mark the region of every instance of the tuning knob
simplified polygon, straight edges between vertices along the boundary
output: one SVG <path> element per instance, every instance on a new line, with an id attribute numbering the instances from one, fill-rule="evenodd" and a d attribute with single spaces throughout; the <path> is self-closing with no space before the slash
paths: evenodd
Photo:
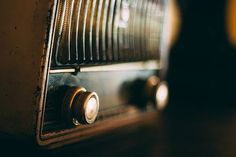
<path id="1" fill-rule="evenodd" d="M 147 99 L 151 101 L 156 105 L 157 109 L 161 110 L 165 108 L 168 102 L 169 97 L 169 93 L 168 84 L 164 81 L 160 81 L 160 79 L 159 78 L 155 76 L 151 76 L 147 81 L 145 87 L 145 92 L 147 96 Z"/>
<path id="2" fill-rule="evenodd" d="M 99 100 L 98 95 L 94 92 L 92 92 L 86 91 L 86 89 L 82 87 L 76 87 L 68 90 L 64 99 L 63 108 L 63 117 L 65 117 L 66 121 L 73 125 L 86 124 L 90 124 L 94 123 L 97 117 L 99 108 Z"/>

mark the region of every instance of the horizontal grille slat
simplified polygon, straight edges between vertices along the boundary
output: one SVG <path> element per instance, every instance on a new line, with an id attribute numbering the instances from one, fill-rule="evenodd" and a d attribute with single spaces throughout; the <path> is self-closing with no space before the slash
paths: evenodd
<path id="1" fill-rule="evenodd" d="M 161 29 L 162 25 L 163 11 L 159 0 L 79 0 L 59 0 L 58 2 L 55 21 L 55 26 L 53 35 L 52 50 L 52 68 L 71 67 L 75 67 L 81 65 L 106 64 L 121 62 L 144 61 L 152 59 L 159 59 L 159 53 Z"/>

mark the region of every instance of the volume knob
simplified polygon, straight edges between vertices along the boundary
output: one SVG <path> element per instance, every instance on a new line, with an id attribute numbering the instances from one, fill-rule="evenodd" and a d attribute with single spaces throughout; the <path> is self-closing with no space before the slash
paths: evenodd
<path id="1" fill-rule="evenodd" d="M 169 96 L 169 91 L 167 82 L 163 81 L 161 81 L 158 77 L 154 76 L 151 76 L 147 81 L 146 83 L 145 90 L 146 95 L 148 99 L 155 103 L 157 109 L 161 110 L 165 108 L 168 102 Z"/>
<path id="2" fill-rule="evenodd" d="M 67 119 L 70 122 L 75 125 L 84 124 L 90 124 L 94 123 L 97 117 L 99 108 L 99 100 L 98 95 L 94 92 L 92 92 L 86 91 L 86 89 L 82 87 L 76 87 L 78 88 L 74 88 L 70 89 L 66 95 L 64 102 L 64 106 L 66 106 L 67 110 L 66 108 Z"/>

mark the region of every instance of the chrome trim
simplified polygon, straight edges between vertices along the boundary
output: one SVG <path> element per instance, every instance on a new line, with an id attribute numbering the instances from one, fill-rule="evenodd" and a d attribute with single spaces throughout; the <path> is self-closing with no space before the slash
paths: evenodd
<path id="1" fill-rule="evenodd" d="M 51 69 L 49 73 L 51 74 L 62 73 L 74 73 L 76 70 L 73 68 L 69 68 L 71 69 L 62 69 L 52 70 Z"/>
<path id="2" fill-rule="evenodd" d="M 81 66 L 80 68 L 80 72 L 93 72 L 110 71 L 120 71 L 137 70 L 157 70 L 161 68 L 159 63 L 155 60 L 156 61 L 139 62 L 128 63 L 124 63 L 109 65 L 91 66 Z"/>

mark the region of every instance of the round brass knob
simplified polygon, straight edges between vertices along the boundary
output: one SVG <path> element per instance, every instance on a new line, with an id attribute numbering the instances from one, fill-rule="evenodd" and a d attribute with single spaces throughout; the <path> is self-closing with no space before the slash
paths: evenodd
<path id="1" fill-rule="evenodd" d="M 85 124 L 90 124 L 94 123 L 97 117 L 99 108 L 99 100 L 98 95 L 94 92 L 92 92 L 86 91 L 86 89 L 82 87 L 76 87 L 78 88 L 73 88 L 68 91 L 64 100 L 64 105 L 62 105 L 66 107 L 66 109 L 64 109 L 64 117 L 66 114 L 66 117 L 67 121 L 68 121 L 74 125 Z"/>
<path id="2" fill-rule="evenodd" d="M 166 106 L 168 102 L 169 96 L 169 90 L 168 85 L 167 83 L 163 81 L 162 83 L 161 81 L 157 88 L 155 96 L 157 108 L 160 110 L 164 109 Z"/>
<path id="3" fill-rule="evenodd" d="M 79 123 L 84 124 L 93 124 L 96 119 L 98 112 L 99 106 L 99 102 L 97 94 L 94 92 L 89 92 L 85 91 L 87 92 L 82 92 L 78 93 L 78 94 L 75 98 L 73 102 L 72 107 L 73 114 L 75 119 L 77 119 Z"/>
<path id="4" fill-rule="evenodd" d="M 161 81 L 158 77 L 154 76 L 150 76 L 152 77 L 149 77 L 146 83 L 145 90 L 145 92 L 147 96 L 147 98 L 155 104 L 157 109 L 161 110 L 165 108 L 168 102 L 169 96 L 169 92 L 168 85 L 165 81 Z"/>

